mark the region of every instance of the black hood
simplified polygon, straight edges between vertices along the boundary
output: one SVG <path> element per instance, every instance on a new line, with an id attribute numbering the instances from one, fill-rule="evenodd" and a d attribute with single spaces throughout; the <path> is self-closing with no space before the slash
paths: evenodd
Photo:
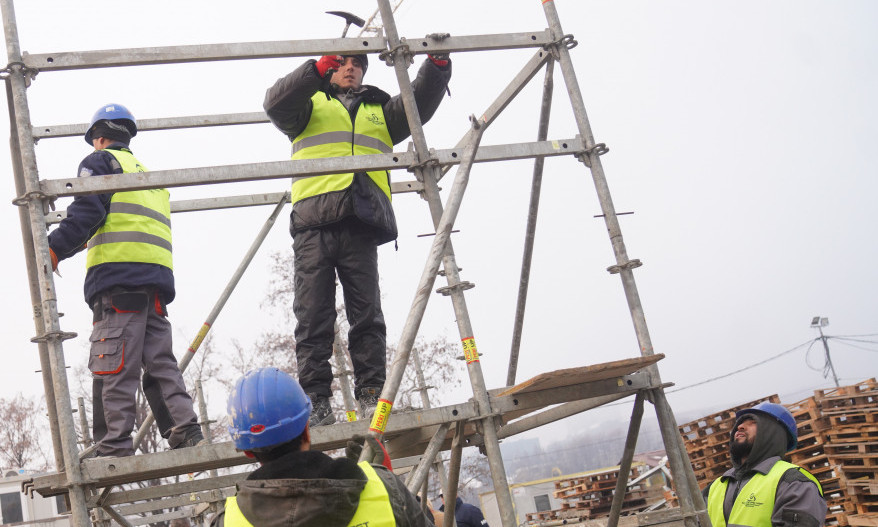
<path id="1" fill-rule="evenodd" d="M 774 419 L 758 413 L 751 413 L 740 417 L 736 420 L 730 434 L 730 451 L 733 465 L 737 474 L 743 474 L 748 472 L 761 461 L 774 456 L 783 457 L 786 452 L 788 437 L 787 433 L 781 424 Z M 731 446 L 737 426 L 746 418 L 754 418 L 757 425 L 756 437 L 750 453 L 744 462 L 731 451 Z"/>
<path id="2" fill-rule="evenodd" d="M 259 468 L 238 485 L 237 501 L 241 511 L 252 524 L 258 527 L 277 527 L 293 525 L 304 527 L 324 527 L 334 525 L 347 525 L 357 510 L 360 494 L 368 478 L 354 462 L 345 458 L 333 459 L 318 451 L 301 451 L 290 453 Z"/>

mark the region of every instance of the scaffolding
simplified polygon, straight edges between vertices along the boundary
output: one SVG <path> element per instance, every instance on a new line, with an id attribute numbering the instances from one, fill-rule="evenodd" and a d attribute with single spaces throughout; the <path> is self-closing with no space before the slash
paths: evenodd
<path id="1" fill-rule="evenodd" d="M 620 471 L 629 472 L 646 400 L 654 405 L 680 504 L 679 514 L 662 521 L 693 527 L 710 522 L 656 364 L 664 356 L 654 352 L 633 274 L 641 262 L 629 258 L 600 159 L 608 148 L 594 140 L 570 55 L 577 41 L 563 31 L 554 0 L 541 1 L 549 29 L 524 33 L 414 38 L 400 38 L 390 0 L 376 0 L 384 35 L 344 38 L 25 54 L 20 48 L 12 0 L 1 0 L 9 64 L 3 71 L 9 104 L 14 175 L 36 332 L 57 472 L 28 481 L 24 490 L 47 496 L 69 493 L 73 526 L 82 527 L 111 520 L 125 526 L 145 523 L 139 514 L 180 505 L 207 504 L 222 502 L 246 474 L 232 474 L 132 490 L 111 490 L 117 485 L 251 463 L 228 442 L 185 450 L 80 462 L 62 344 L 74 335 L 61 329 L 46 235 L 46 225 L 60 220 L 64 213 L 49 213 L 49 206 L 56 198 L 123 191 L 277 179 L 295 179 L 331 173 L 384 170 L 409 170 L 416 179 L 393 183 L 392 192 L 417 192 L 427 201 L 435 234 L 381 399 L 394 401 L 437 276 L 444 276 L 447 283 L 436 291 L 451 299 L 474 397 L 467 402 L 435 408 L 426 401 L 423 410 L 390 414 L 390 408 L 379 409 L 368 430 L 384 438 L 397 467 L 412 466 L 406 482 L 411 491 L 420 489 L 440 450 L 451 450 L 445 494 L 453 504 L 463 447 L 479 446 L 487 458 L 504 527 L 517 526 L 499 444 L 502 439 L 632 395 L 635 401 Z M 363 156 L 243 164 L 80 178 L 39 180 L 34 144 L 35 140 L 83 135 L 87 124 L 33 127 L 26 92 L 37 72 L 227 60 L 361 54 L 376 54 L 394 69 L 411 131 L 411 145 L 407 151 Z M 607 271 L 620 276 L 640 350 L 639 357 L 551 372 L 515 384 L 544 159 L 551 156 L 574 156 L 591 173 L 616 261 Z M 472 164 L 515 159 L 534 159 L 533 179 L 513 339 L 506 387 L 487 389 L 464 294 L 473 284 L 461 280 L 450 235 L 464 195 Z M 453 148 L 430 149 L 414 101 L 407 67 L 416 55 L 502 50 L 533 49 L 533 55 L 480 117 L 472 116 L 470 128 Z M 541 70 L 544 74 L 542 103 L 536 142 L 481 146 L 482 133 Z M 260 123 L 268 122 L 261 112 L 139 120 L 139 131 Z M 567 88 L 578 133 L 574 138 L 547 139 L 556 64 Z M 173 202 L 173 212 L 267 205 L 276 205 L 275 216 L 287 199 L 284 192 Z M 347 422 L 312 430 L 312 448 L 327 450 L 342 447 L 351 435 L 366 431 L 366 422 Z M 617 526 L 626 482 L 620 477 L 608 525 Z M 449 196 L 443 204 L 437 183 L 455 165 L 457 172 Z M 174 518 L 176 513 L 148 517 L 150 522 Z"/>

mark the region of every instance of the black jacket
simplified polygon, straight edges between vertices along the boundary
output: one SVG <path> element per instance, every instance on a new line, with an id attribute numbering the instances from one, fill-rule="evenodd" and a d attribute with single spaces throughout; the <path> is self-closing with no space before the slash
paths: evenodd
<path id="1" fill-rule="evenodd" d="M 455 511 L 454 516 L 458 527 L 489 527 L 485 519 L 481 510 L 476 506 L 463 502 L 462 498 L 457 497 L 455 503 Z M 443 504 L 439 510 L 443 512 L 445 508 Z"/>
<path id="2" fill-rule="evenodd" d="M 290 231 L 292 235 L 299 231 L 335 223 L 347 217 L 355 217 L 374 228 L 377 245 L 395 239 L 397 234 L 396 222 L 390 202 L 384 194 L 365 173 L 356 173 L 350 187 L 342 191 L 313 196 L 294 204 L 291 216 Z M 324 79 L 320 77 L 312 59 L 278 81 L 267 91 L 263 106 L 271 122 L 292 141 L 307 127 L 313 107 L 311 96 L 323 89 L 328 97 L 340 98 L 338 94 L 324 84 Z M 353 95 L 353 100 L 347 105 L 352 121 L 362 103 L 381 103 L 391 140 L 395 145 L 409 137 L 410 131 L 402 99 L 399 95 L 392 97 L 374 86 L 364 85 Z M 426 59 L 412 85 L 422 123 L 426 123 L 436 111 L 445 93 L 451 74 L 451 63 L 441 68 Z"/>

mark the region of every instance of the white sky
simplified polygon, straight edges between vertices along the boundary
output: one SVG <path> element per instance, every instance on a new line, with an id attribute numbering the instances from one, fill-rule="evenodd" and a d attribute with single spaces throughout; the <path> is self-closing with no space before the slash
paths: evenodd
<path id="1" fill-rule="evenodd" d="M 878 222 L 875 143 L 878 138 L 876 3 L 865 1 L 696 2 L 692 1 L 556 1 L 565 31 L 580 42 L 571 52 L 595 137 L 611 149 L 602 159 L 617 210 L 635 212 L 620 218 L 629 255 L 645 263 L 635 274 L 656 352 L 668 355 L 659 365 L 663 381 L 685 386 L 751 365 L 816 337 L 808 322 L 816 314 L 830 319 L 827 335 L 878 334 L 875 226 Z M 518 380 L 548 371 L 638 356 L 639 352 L 619 279 L 604 270 L 614 262 L 589 172 L 571 158 L 547 160 Z M 164 1 L 97 4 L 52 0 L 31 0 L 15 5 L 22 50 L 33 53 L 188 44 L 337 37 L 344 24 L 325 10 L 348 10 L 367 17 L 374 8 L 372 2 Z M 28 91 L 34 125 L 82 123 L 104 102 L 121 102 L 142 118 L 259 111 L 265 89 L 303 59 L 268 60 L 41 73 Z M 453 239 L 463 279 L 477 284 L 466 296 L 488 387 L 505 384 L 532 171 L 531 161 L 475 166 Z M 174 223 L 177 300 L 170 306 L 178 356 L 184 352 L 271 209 L 259 208 L 175 215 Z M 288 159 L 289 140 L 267 125 L 139 134 L 131 146 L 140 160 L 153 170 Z M 26 279 L 9 159 L 4 152 L 5 195 L 2 268 L 7 277 L 1 318 L 7 360 L 0 372 L 0 397 L 42 393 Z M 833 384 L 819 370 L 823 363 L 819 343 L 806 358 L 805 348 L 737 375 L 668 396 L 676 412 L 720 410 L 775 392 L 788 404 Z M 539 0 L 406 1 L 396 16 L 400 34 L 413 38 L 437 31 L 463 35 L 542 30 L 547 26 Z M 480 115 L 532 54 L 533 50 L 455 54 L 451 94 L 425 129 L 430 147 L 449 148 L 465 133 L 468 114 Z M 400 228 L 399 251 L 383 245 L 379 255 L 390 341 L 397 341 L 428 251 L 432 229 L 425 203 L 414 195 L 398 195 L 394 201 Z M 233 338 L 248 346 L 280 319 L 259 306 L 266 289 L 270 251 L 290 251 L 286 209 L 212 331 L 217 346 L 228 351 Z M 82 335 L 64 346 L 68 365 L 84 364 L 91 315 L 82 299 L 84 254 L 61 264 L 63 278 L 56 280 L 63 329 Z M 482 145 L 535 140 L 542 78 L 541 73 L 485 134 Z M 89 149 L 80 138 L 45 140 L 36 147 L 41 178 L 68 178 Z M 859 349 L 831 341 L 832 356 L 842 384 L 852 384 L 878 374 L 876 344 Z M 284 191 L 289 184 L 280 181 L 172 190 L 172 199 Z M 449 299 L 434 294 L 421 333 L 459 339 Z M 576 132 L 559 69 L 549 138 L 572 138 Z M 393 72 L 372 56 L 366 81 L 397 94 Z M 445 399 L 455 403 L 470 397 L 467 387 Z M 211 405 L 222 407 L 226 394 L 214 393 Z M 394 180 L 412 179 L 408 173 L 393 173 Z"/>

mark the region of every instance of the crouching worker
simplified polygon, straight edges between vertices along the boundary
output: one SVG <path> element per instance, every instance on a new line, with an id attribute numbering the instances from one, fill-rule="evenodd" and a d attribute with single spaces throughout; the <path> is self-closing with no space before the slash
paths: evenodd
<path id="1" fill-rule="evenodd" d="M 228 402 L 230 421 L 229 430 L 236 448 L 259 462 L 260 466 L 238 485 L 237 496 L 226 499 L 225 508 L 210 525 L 231 527 L 246 526 L 268 527 L 294 525 L 299 527 L 364 526 L 374 527 L 395 526 L 430 527 L 434 525 L 425 517 L 419 504 L 400 479 L 390 471 L 390 460 L 380 443 L 373 438 L 368 438 L 371 451 L 377 454 L 373 462 L 356 462 L 365 438 L 357 436 L 347 444 L 346 457 L 334 459 L 321 452 L 310 450 L 311 440 L 309 421 L 312 408 L 311 401 L 297 381 L 288 374 L 275 368 L 262 368 L 248 373 L 236 382 Z"/>

